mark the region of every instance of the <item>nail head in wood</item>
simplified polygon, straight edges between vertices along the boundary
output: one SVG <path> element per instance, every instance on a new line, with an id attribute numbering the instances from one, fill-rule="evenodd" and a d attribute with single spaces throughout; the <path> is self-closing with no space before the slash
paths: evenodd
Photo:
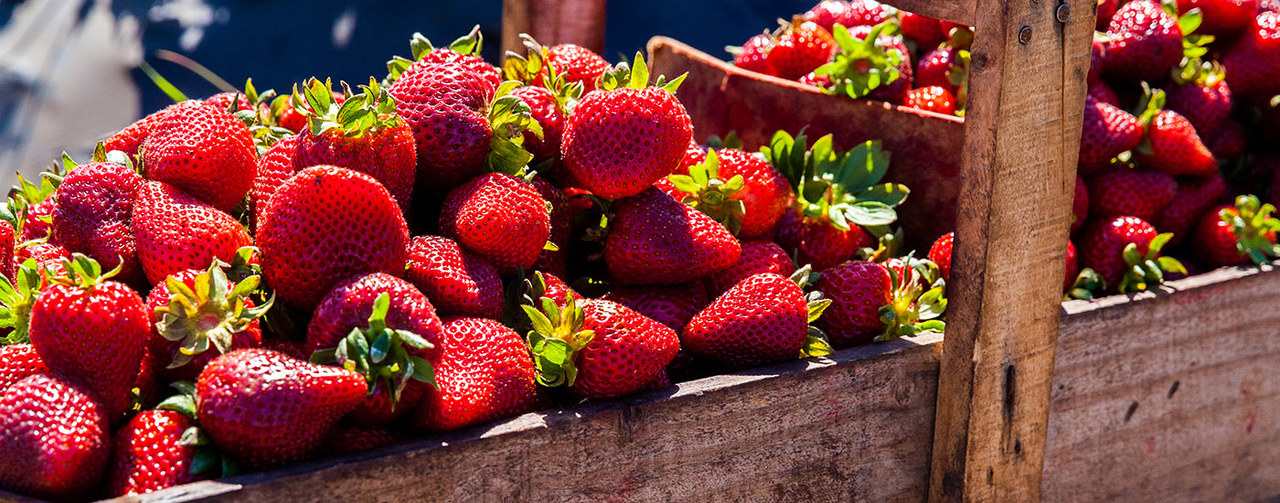
<path id="1" fill-rule="evenodd" d="M 1020 44 L 1026 45 L 1030 42 L 1032 34 L 1032 28 L 1028 26 L 1023 26 L 1019 32 L 1018 39 Z"/>
<path id="2" fill-rule="evenodd" d="M 1071 11 L 1070 4 L 1066 2 L 1062 2 L 1056 10 L 1056 20 L 1061 23 L 1066 23 L 1070 18 Z"/>

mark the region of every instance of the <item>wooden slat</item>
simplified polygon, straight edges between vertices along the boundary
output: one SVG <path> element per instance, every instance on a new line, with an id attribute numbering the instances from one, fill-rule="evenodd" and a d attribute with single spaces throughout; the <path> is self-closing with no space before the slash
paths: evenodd
<path id="1" fill-rule="evenodd" d="M 930 335 L 837 352 L 832 359 L 790 363 L 695 381 L 627 400 L 589 404 L 557 412 L 530 414 L 505 422 L 331 461 L 314 462 L 277 471 L 169 489 L 131 501 L 242 501 L 275 503 L 296 499 L 488 501 L 594 501 L 604 499 L 640 501 L 775 500 L 812 501 L 921 501 L 926 494 L 930 435 L 942 336 Z"/>
<path id="2" fill-rule="evenodd" d="M 964 166 L 952 270 L 948 330 L 940 379 L 930 492 L 930 501 L 1031 501 L 1039 498 L 1062 276 L 1089 55 L 1093 5 L 1089 0 L 1071 0 L 1072 14 L 1064 25 L 1055 20 L 1056 2 L 978 0 L 976 14 L 978 21 L 971 69 Z"/>
<path id="3" fill-rule="evenodd" d="M 882 2 L 908 11 L 927 16 L 956 22 L 971 26 L 975 26 L 975 15 L 976 9 L 975 0 L 888 0 Z"/>
<path id="4" fill-rule="evenodd" d="M 1257 501 L 1280 496 L 1280 380 L 1274 376 L 1280 367 L 1280 269 L 1225 269 L 1171 283 L 1159 292 L 1092 302 L 1075 301 L 1065 304 L 1057 355 L 1042 493 L 1046 501 L 1110 500 L 1115 501 Z"/>
<path id="5" fill-rule="evenodd" d="M 502 47 L 504 51 L 513 51 L 521 54 L 525 52 L 519 37 L 520 33 L 528 33 L 545 46 L 564 43 L 573 43 L 587 48 L 599 54 L 603 54 L 605 24 L 607 0 L 503 0 L 503 32 Z"/>

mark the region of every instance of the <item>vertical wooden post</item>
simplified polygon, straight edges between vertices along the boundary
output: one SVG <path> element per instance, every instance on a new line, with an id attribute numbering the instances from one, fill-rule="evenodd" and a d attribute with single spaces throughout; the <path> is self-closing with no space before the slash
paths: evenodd
<path id="1" fill-rule="evenodd" d="M 563 43 L 573 43 L 587 48 L 601 55 L 604 50 L 605 15 L 607 0 L 503 0 L 503 50 L 523 53 L 524 49 L 519 39 L 519 33 L 527 33 L 546 46 Z"/>
<path id="2" fill-rule="evenodd" d="M 1034 501 L 1039 499 L 1066 245 L 1069 226 L 1095 6 L 1093 0 L 977 0 L 974 16 L 977 31 L 971 64 L 962 187 L 959 202 L 948 319 L 938 394 L 929 501 Z"/>

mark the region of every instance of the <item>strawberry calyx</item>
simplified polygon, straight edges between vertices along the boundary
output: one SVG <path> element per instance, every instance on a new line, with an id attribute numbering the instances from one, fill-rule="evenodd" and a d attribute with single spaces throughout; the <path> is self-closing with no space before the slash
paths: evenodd
<path id="1" fill-rule="evenodd" d="M 1267 263 L 1280 256 L 1280 245 L 1276 245 L 1276 234 L 1280 229 L 1280 220 L 1271 215 L 1277 209 L 1270 203 L 1264 204 L 1254 195 L 1241 195 L 1235 199 L 1235 211 L 1224 209 L 1219 212 L 1219 217 L 1230 226 L 1237 239 L 1237 249 L 1241 255 L 1248 256 L 1253 263 L 1260 265 Z"/>
<path id="2" fill-rule="evenodd" d="M 1091 300 L 1100 296 L 1100 294 L 1106 290 L 1106 286 L 1105 282 L 1097 272 L 1090 268 L 1084 268 L 1078 274 L 1071 287 L 1064 295 L 1064 301 L 1076 299 L 1081 300 Z"/>
<path id="3" fill-rule="evenodd" d="M 41 173 L 37 184 L 23 177 L 22 173 L 16 173 L 18 183 L 8 191 L 9 195 L 4 204 L 0 204 L 0 218 L 10 223 L 14 230 L 15 236 L 20 238 L 29 213 L 31 206 L 44 202 L 53 198 L 66 173 L 79 165 L 64 151 L 60 160 Z M 38 218 L 47 224 L 52 224 L 52 215 L 44 215 Z M 17 246 L 24 246 L 33 243 L 22 243 Z"/>
<path id="4" fill-rule="evenodd" d="M 176 368 L 187 364 L 196 356 L 212 348 L 222 355 L 229 351 L 235 335 L 244 331 L 269 310 L 274 302 L 274 295 L 261 305 L 250 307 L 248 300 L 261 283 L 261 276 L 251 275 L 233 283 L 228 277 L 221 264 L 215 260 L 208 269 L 194 276 L 192 289 L 174 276 L 167 277 L 165 283 L 170 295 L 168 304 L 157 308 L 155 312 L 159 319 L 155 326 L 158 333 L 167 340 L 180 343 L 167 368 Z"/>
<path id="5" fill-rule="evenodd" d="M 642 53 L 637 52 L 633 61 L 629 66 L 626 62 L 621 62 L 611 69 L 606 71 L 602 74 L 598 83 L 598 90 L 609 90 L 625 88 L 642 89 L 650 86 L 650 73 L 646 62 Z M 674 94 L 687 76 L 687 72 L 669 81 L 665 75 L 659 75 L 654 81 L 653 86 Z"/>
<path id="6" fill-rule="evenodd" d="M 687 195 L 682 198 L 682 202 L 704 213 L 725 226 L 736 235 L 741 227 L 741 219 L 745 212 L 745 207 L 740 193 L 745 186 L 745 181 L 741 175 L 736 175 L 726 181 L 720 177 L 718 157 L 714 149 L 708 149 L 704 163 L 689 166 L 689 175 L 669 175 L 668 179 L 674 187 Z"/>
<path id="7" fill-rule="evenodd" d="M 535 157 L 523 146 L 525 139 L 523 133 L 527 131 L 532 132 L 539 139 L 543 139 L 543 131 L 540 124 L 533 116 L 531 107 L 517 96 L 510 93 L 522 85 L 517 81 L 505 81 L 498 88 L 492 101 L 489 105 L 487 114 L 492 133 L 490 144 L 490 151 L 486 159 L 486 167 L 489 171 L 516 176 L 526 176 L 528 164 Z"/>
<path id="8" fill-rule="evenodd" d="M 828 134 L 820 138 L 810 147 L 803 132 L 794 138 L 784 131 L 778 131 L 766 146 L 762 146 L 760 153 L 787 178 L 796 191 L 795 204 L 805 217 L 826 218 L 836 229 L 847 230 L 853 225 L 867 226 L 886 226 L 897 220 L 895 207 L 905 201 L 910 191 L 905 185 L 896 183 L 880 183 L 889 168 L 890 153 L 884 150 L 879 141 L 867 141 L 848 151 L 839 151 L 834 148 L 832 135 Z"/>
<path id="9" fill-rule="evenodd" d="M 832 299 L 825 299 L 821 291 L 812 291 L 805 294 L 805 298 L 807 309 L 807 321 L 808 325 L 805 341 L 801 348 L 800 358 L 804 358 L 829 355 L 833 351 L 828 338 L 823 331 L 813 325 L 821 316 L 827 307 L 832 303 Z M 816 278 L 817 274 L 812 272 L 812 267 L 807 264 L 797 270 L 788 278 L 803 291 L 808 285 L 812 281 Z"/>
<path id="10" fill-rule="evenodd" d="M 1193 8 L 1182 14 L 1178 14 L 1177 0 L 1163 0 L 1160 5 L 1169 15 L 1176 19 L 1177 25 L 1182 36 L 1182 42 L 1184 57 L 1183 64 L 1188 60 L 1198 60 L 1210 52 L 1208 47 L 1216 38 L 1211 35 L 1193 33 L 1203 24 L 1203 13 L 1199 7 Z"/>
<path id="11" fill-rule="evenodd" d="M 945 330 L 945 322 L 939 318 L 944 314 L 948 302 L 945 296 L 945 282 L 940 277 L 940 272 L 937 265 L 926 259 L 919 259 L 909 256 L 898 259 L 904 261 L 907 266 L 902 268 L 906 275 L 900 275 L 896 267 L 884 266 L 890 276 L 890 303 L 879 309 L 881 322 L 885 324 L 885 330 L 874 338 L 876 342 L 928 332 L 941 332 Z"/>
<path id="12" fill-rule="evenodd" d="M 290 99 L 294 108 L 307 117 L 310 133 L 317 136 L 331 130 L 338 130 L 347 138 L 357 138 L 372 130 L 393 128 L 401 124 L 402 120 L 396 112 L 395 99 L 371 77 L 368 85 L 361 85 L 359 94 L 353 93 L 347 82 L 341 82 L 346 100 L 340 103 L 335 99 L 330 80 L 320 81 L 313 77 L 304 83 L 301 95 L 295 85 Z"/>
<path id="13" fill-rule="evenodd" d="M 548 387 L 573 386 L 576 380 L 577 370 L 574 358 L 578 351 L 587 346 L 594 338 L 594 331 L 581 329 L 584 322 L 583 308 L 579 306 L 574 292 L 568 291 L 565 295 L 563 307 L 558 306 L 556 301 L 545 297 L 534 298 L 540 308 L 529 305 L 520 306 L 529 317 L 532 328 L 527 335 L 527 342 L 534 359 L 538 383 Z"/>
<path id="14" fill-rule="evenodd" d="M 1145 155 L 1153 155 L 1154 153 L 1150 138 L 1153 128 L 1150 127 L 1157 117 L 1165 108 L 1167 96 L 1163 90 L 1156 88 L 1151 88 L 1147 83 L 1142 82 L 1143 96 L 1136 106 L 1134 115 L 1138 118 L 1139 123 L 1143 130 L 1144 136 L 1143 140 L 1135 150 Z"/>
<path id="15" fill-rule="evenodd" d="M 184 446 L 196 446 L 196 451 L 188 472 L 194 475 L 203 475 L 212 478 L 226 477 L 239 473 L 240 469 L 230 457 L 222 455 L 215 445 L 211 437 L 197 424 L 185 429 L 177 444 Z M 176 412 L 194 421 L 198 421 L 196 390 L 195 384 L 189 381 L 177 381 L 170 385 L 178 392 L 167 398 L 157 405 L 155 409 Z"/>
<path id="16" fill-rule="evenodd" d="M 102 283 L 118 274 L 122 266 L 123 261 L 110 271 L 103 272 L 100 264 L 95 260 L 81 253 L 73 253 L 71 257 L 62 259 L 62 264 L 65 272 L 55 271 L 51 268 L 46 268 L 45 275 L 47 283 L 68 286 L 72 286 L 87 290 L 92 290 Z"/>
<path id="17" fill-rule="evenodd" d="M 1129 293 L 1145 291 L 1151 287 L 1164 283 L 1164 272 L 1174 272 L 1186 275 L 1186 270 L 1182 263 L 1173 257 L 1160 256 L 1160 251 L 1163 247 L 1173 237 L 1173 233 L 1163 233 L 1158 235 L 1149 243 L 1147 252 L 1144 256 L 1138 252 L 1136 244 L 1130 242 L 1123 250 L 1123 258 L 1129 267 L 1117 288 L 1120 293 Z"/>
<path id="18" fill-rule="evenodd" d="M 584 85 L 580 82 L 568 82 L 564 75 L 558 72 L 555 67 L 547 63 L 548 49 L 526 33 L 521 33 L 519 36 L 526 50 L 526 54 L 522 55 L 512 51 L 508 51 L 502 66 L 504 78 L 528 85 L 540 86 L 552 91 L 563 111 L 570 112 L 584 91 Z"/>
<path id="19" fill-rule="evenodd" d="M 410 40 L 411 55 L 412 59 L 396 56 L 386 63 L 389 73 L 382 83 L 383 87 L 388 87 L 393 83 L 416 61 L 437 49 L 425 36 L 420 33 L 415 32 Z M 479 56 L 482 49 L 483 38 L 479 25 L 475 25 L 469 33 L 453 41 L 447 48 L 464 55 Z"/>
<path id="20" fill-rule="evenodd" d="M 37 296 L 45 285 L 44 277 L 37 268 L 34 259 L 28 259 L 16 267 L 14 280 L 4 279 L 0 280 L 0 329 L 10 329 L 9 333 L 0 338 L 0 345 L 24 344 L 29 342 L 29 330 L 30 314 Z"/>
<path id="21" fill-rule="evenodd" d="M 863 39 L 854 38 L 844 26 L 838 24 L 833 27 L 832 35 L 839 48 L 831 61 L 813 70 L 814 75 L 829 77 L 830 83 L 825 89 L 828 94 L 847 96 L 854 99 L 866 96 L 873 90 L 896 81 L 900 76 L 898 66 L 906 56 L 896 49 L 887 49 L 881 45 L 879 37 L 883 35 L 895 35 L 901 28 L 893 21 L 886 21 L 873 27 L 870 33 Z"/>
<path id="22" fill-rule="evenodd" d="M 413 379 L 439 388 L 435 382 L 433 366 L 426 359 L 410 354 L 406 348 L 419 349 L 429 349 L 435 346 L 421 336 L 409 330 L 393 329 L 385 325 L 390 303 L 389 293 L 383 292 L 375 300 L 367 327 L 355 327 L 336 347 L 318 350 L 311 355 L 311 363 L 340 366 L 365 376 L 368 386 L 368 394 L 372 396 L 381 384 L 390 392 L 393 410 L 405 388 Z"/>

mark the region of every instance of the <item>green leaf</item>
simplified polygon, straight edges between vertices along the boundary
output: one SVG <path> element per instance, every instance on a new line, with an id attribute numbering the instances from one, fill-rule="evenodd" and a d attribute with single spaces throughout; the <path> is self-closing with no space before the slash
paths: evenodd
<path id="1" fill-rule="evenodd" d="M 523 305 L 521 307 L 529 318 L 534 330 L 540 334 L 550 334 L 554 333 L 554 329 L 549 319 L 541 312 L 531 306 Z"/>
<path id="2" fill-rule="evenodd" d="M 858 201 L 878 202 L 891 207 L 897 207 L 905 201 L 911 192 L 905 184 L 889 183 L 885 183 L 872 186 L 866 190 L 857 194 Z"/>
<path id="3" fill-rule="evenodd" d="M 1156 259 L 1158 264 L 1161 269 L 1167 272 L 1176 273 L 1185 275 L 1188 274 L 1183 264 L 1175 258 L 1162 256 Z"/>
<path id="4" fill-rule="evenodd" d="M 849 221 L 860 226 L 887 225 L 891 224 L 896 221 L 897 217 L 896 211 L 891 207 L 883 203 L 876 201 L 862 201 L 850 206 L 847 206 L 843 212 L 844 217 Z"/>
<path id="5" fill-rule="evenodd" d="M 807 323 L 814 323 L 822 314 L 828 306 L 832 303 L 832 299 L 822 299 L 817 301 L 811 302 L 808 305 Z"/>
<path id="6" fill-rule="evenodd" d="M 1183 35 L 1188 35 L 1196 31 L 1201 26 L 1203 19 L 1203 15 L 1198 7 L 1188 11 L 1178 18 L 1177 23 L 1180 30 Z"/>
<path id="7" fill-rule="evenodd" d="M 642 54 L 637 51 L 631 71 L 629 87 L 637 89 L 641 89 L 647 86 L 649 82 L 649 74 L 648 69 Z"/>

